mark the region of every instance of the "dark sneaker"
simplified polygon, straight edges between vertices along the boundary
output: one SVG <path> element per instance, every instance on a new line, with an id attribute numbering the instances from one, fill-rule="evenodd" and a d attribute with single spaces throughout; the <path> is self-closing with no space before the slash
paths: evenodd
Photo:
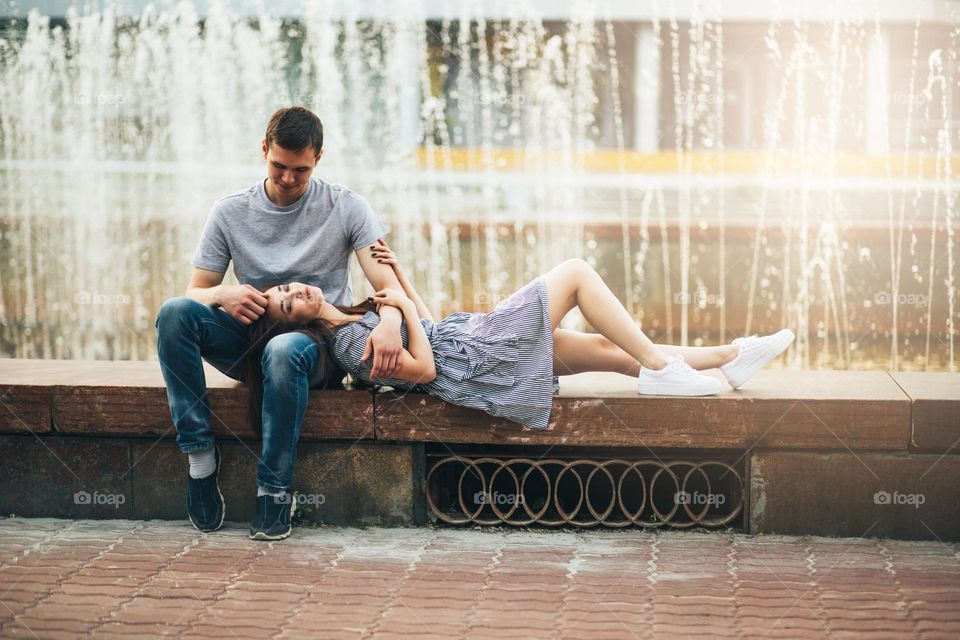
<path id="1" fill-rule="evenodd" d="M 218 484 L 218 479 L 221 462 L 221 456 L 219 448 L 214 446 L 216 464 L 215 471 L 207 477 L 197 479 L 188 476 L 187 501 L 189 518 L 194 527 L 200 531 L 207 532 L 218 530 L 223 525 L 225 514 L 225 507 L 223 497 Z"/>
<path id="2" fill-rule="evenodd" d="M 256 540 L 278 540 L 283 539 L 290 535 L 292 527 L 291 525 L 296 503 L 294 495 L 287 491 L 278 496 L 266 495 L 257 497 L 256 515 L 250 525 L 250 538 Z"/>

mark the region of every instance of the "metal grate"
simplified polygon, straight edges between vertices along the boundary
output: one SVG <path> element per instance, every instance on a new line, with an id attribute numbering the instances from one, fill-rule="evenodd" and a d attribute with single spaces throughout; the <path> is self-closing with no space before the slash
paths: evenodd
<path id="1" fill-rule="evenodd" d="M 713 460 L 609 459 L 571 458 L 534 459 L 523 457 L 496 457 L 452 455 L 429 460 L 425 486 L 428 509 L 436 519 L 448 524 L 573 526 L 578 527 L 658 527 L 685 528 L 697 526 L 708 528 L 742 527 L 745 494 L 742 474 L 735 468 L 736 462 Z"/>

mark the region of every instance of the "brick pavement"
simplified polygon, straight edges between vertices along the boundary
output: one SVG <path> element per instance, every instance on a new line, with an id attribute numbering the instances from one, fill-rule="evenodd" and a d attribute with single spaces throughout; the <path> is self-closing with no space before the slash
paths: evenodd
<path id="1" fill-rule="evenodd" d="M 780 637 L 957 638 L 960 634 L 960 546 L 933 542 L 738 535 L 729 533 L 614 531 L 538 532 L 473 530 L 297 528 L 292 538 L 278 543 L 251 542 L 239 525 L 203 536 L 183 522 L 95 521 L 0 518 L 0 638 L 126 638 L 168 636 L 191 638 L 401 638 L 424 637 L 517 638 Z"/>

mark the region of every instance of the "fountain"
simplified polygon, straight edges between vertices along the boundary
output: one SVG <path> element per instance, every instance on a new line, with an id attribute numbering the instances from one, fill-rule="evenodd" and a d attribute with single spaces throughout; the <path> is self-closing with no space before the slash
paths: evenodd
<path id="1" fill-rule="evenodd" d="M 363 193 L 391 228 L 390 241 L 436 311 L 482 310 L 565 257 L 581 256 L 597 267 L 647 332 L 657 341 L 706 345 L 790 325 L 799 335 L 788 364 L 799 367 L 956 370 L 956 209 L 953 177 L 959 29 L 921 21 L 894 27 L 876 18 L 840 17 L 826 21 L 773 19 L 759 24 L 724 19 L 709 2 L 689 16 L 626 21 L 579 3 L 564 20 L 545 19 L 528 5 L 491 18 L 466 1 L 439 17 L 410 2 L 394 15 L 339 14 L 327 3 L 305 3 L 298 17 L 238 14 L 229 4 L 180 2 L 129 14 L 114 9 L 70 10 L 62 20 L 31 11 L 6 21 L 0 47 L 0 352 L 4 357 L 155 359 L 153 317 L 164 298 L 182 293 L 189 275 L 189 260 L 212 202 L 263 177 L 259 143 L 271 111 L 293 102 L 313 108 L 325 123 L 325 154 L 317 175 Z"/>

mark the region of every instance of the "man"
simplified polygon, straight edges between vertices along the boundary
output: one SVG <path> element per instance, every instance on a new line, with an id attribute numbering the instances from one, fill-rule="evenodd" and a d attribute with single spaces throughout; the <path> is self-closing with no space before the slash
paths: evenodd
<path id="1" fill-rule="evenodd" d="M 311 176 L 323 153 L 323 126 L 315 114 L 299 106 L 276 111 L 268 123 L 262 149 L 267 165 L 267 178 L 247 190 L 220 199 L 213 207 L 192 261 L 194 269 L 185 296 L 166 300 L 157 315 L 158 352 L 179 447 L 189 456 L 188 511 L 192 524 L 201 531 L 216 531 L 225 520 L 224 502 L 217 483 L 221 456 L 213 437 L 201 358 L 235 379 L 242 380 L 248 326 L 265 312 L 268 298 L 260 291 L 269 284 L 298 281 L 321 288 L 327 300 L 338 305 L 352 303 L 348 266 L 350 253 L 355 252 L 365 275 L 375 289 L 400 286 L 390 265 L 377 263 L 365 249 L 385 234 L 385 229 L 364 199 L 343 187 Z M 250 527 L 250 538 L 266 540 L 284 539 L 291 531 L 292 498 L 290 488 L 303 415 L 295 399 L 306 397 L 308 388 L 340 382 L 342 371 L 321 380 L 316 342 L 302 333 L 289 333 L 272 338 L 264 349 L 263 446 L 257 474 L 258 495 L 256 515 Z M 373 373 L 388 378 L 401 367 L 400 311 L 384 306 L 381 322 L 366 346 L 374 352 Z M 231 260 L 239 286 L 229 286 L 221 283 Z"/>

